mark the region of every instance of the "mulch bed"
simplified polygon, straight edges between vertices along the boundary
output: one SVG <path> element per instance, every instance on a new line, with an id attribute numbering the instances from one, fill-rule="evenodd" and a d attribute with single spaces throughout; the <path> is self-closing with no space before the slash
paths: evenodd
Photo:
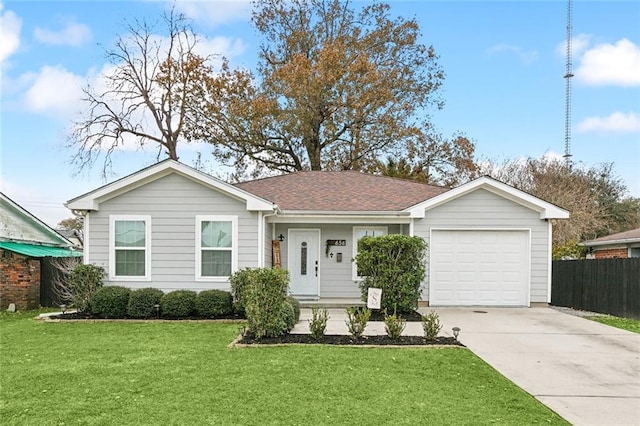
<path id="1" fill-rule="evenodd" d="M 235 343 L 243 345 L 256 345 L 265 344 L 269 345 L 290 344 L 314 344 L 337 345 L 348 345 L 361 346 L 365 345 L 386 346 L 414 346 L 441 345 L 464 346 L 454 338 L 441 336 L 433 340 L 427 340 L 421 336 L 402 336 L 398 339 L 391 339 L 386 335 L 366 336 L 356 339 L 349 335 L 326 335 L 319 339 L 316 339 L 312 336 L 308 334 L 289 334 L 278 337 L 265 337 L 258 339 L 248 333 Z"/>

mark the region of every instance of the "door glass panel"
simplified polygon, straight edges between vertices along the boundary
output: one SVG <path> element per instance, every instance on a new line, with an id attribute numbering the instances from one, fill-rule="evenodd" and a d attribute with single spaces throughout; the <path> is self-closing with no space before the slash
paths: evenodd
<path id="1" fill-rule="evenodd" d="M 307 242 L 302 242 L 301 245 L 300 259 L 301 261 L 300 274 L 303 275 L 307 275 Z"/>

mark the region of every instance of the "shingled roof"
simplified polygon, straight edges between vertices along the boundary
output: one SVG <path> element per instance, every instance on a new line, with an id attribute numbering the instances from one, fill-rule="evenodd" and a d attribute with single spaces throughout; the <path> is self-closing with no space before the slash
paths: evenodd
<path id="1" fill-rule="evenodd" d="M 275 203 L 284 211 L 360 212 L 398 212 L 447 191 L 447 188 L 424 184 L 402 179 L 371 175 L 353 171 L 307 171 L 244 182 L 236 184 L 238 188 Z"/>
<path id="2" fill-rule="evenodd" d="M 630 230 L 626 231 L 609 235 L 592 240 L 580 243 L 580 245 L 589 246 L 594 246 L 610 244 L 623 243 L 635 243 L 640 242 L 640 228 Z"/>

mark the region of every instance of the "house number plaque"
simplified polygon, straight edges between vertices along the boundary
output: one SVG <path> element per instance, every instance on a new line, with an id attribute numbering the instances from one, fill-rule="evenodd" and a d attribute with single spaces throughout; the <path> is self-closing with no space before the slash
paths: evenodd
<path id="1" fill-rule="evenodd" d="M 342 239 L 343 240 L 327 240 L 327 246 L 346 246 L 346 240 Z"/>

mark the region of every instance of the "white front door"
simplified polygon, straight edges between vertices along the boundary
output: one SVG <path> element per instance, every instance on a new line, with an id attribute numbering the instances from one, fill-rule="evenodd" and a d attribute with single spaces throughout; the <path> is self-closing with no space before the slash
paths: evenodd
<path id="1" fill-rule="evenodd" d="M 304 297 L 317 297 L 319 293 L 320 230 L 302 230 L 290 229 L 288 239 L 288 268 L 290 276 L 290 293 L 295 296 Z"/>

